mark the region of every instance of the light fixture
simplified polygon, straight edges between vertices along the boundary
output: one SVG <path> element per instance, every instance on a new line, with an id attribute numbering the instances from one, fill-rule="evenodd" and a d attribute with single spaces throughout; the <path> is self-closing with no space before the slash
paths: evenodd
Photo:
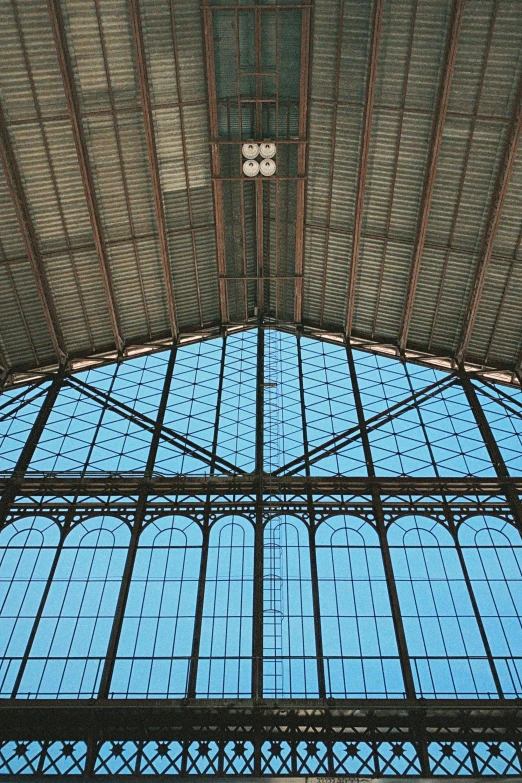
<path id="1" fill-rule="evenodd" d="M 275 173 L 276 169 L 276 165 L 275 161 L 270 158 L 266 158 L 261 161 L 259 168 L 263 176 L 271 176 Z"/>
<path id="2" fill-rule="evenodd" d="M 276 164 L 274 159 L 276 154 L 276 144 L 268 141 L 258 143 L 253 141 L 242 144 L 242 152 L 244 160 L 243 165 L 243 172 L 246 177 L 255 177 L 260 173 L 266 177 L 272 176 L 276 171 Z"/>
<path id="3" fill-rule="evenodd" d="M 251 142 L 243 144 L 242 148 L 242 152 L 243 156 L 249 160 L 255 159 L 259 154 L 259 145 L 256 143 Z"/>
<path id="4" fill-rule="evenodd" d="M 260 167 L 259 163 L 255 160 L 249 159 L 243 162 L 243 171 L 246 176 L 251 177 L 255 177 L 259 173 Z"/>
<path id="5" fill-rule="evenodd" d="M 264 142 L 259 145 L 260 156 L 266 159 L 270 159 L 274 157 L 276 153 L 276 145 L 271 142 Z"/>

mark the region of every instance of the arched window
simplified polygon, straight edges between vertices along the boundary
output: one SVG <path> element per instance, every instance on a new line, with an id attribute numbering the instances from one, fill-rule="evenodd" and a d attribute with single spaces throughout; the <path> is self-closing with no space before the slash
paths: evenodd
<path id="1" fill-rule="evenodd" d="M 485 698 L 498 696 L 452 536 L 443 525 L 422 517 L 406 517 L 392 524 L 388 533 L 391 555 L 408 648 L 418 695 L 429 698 Z"/>
<path id="2" fill-rule="evenodd" d="M 264 586 L 263 607 L 264 633 L 263 694 L 269 697 L 301 697 L 318 695 L 316 652 L 313 611 L 309 541 L 308 530 L 302 521 L 289 517 L 278 517 L 270 520 L 265 529 L 264 538 Z"/>
<path id="3" fill-rule="evenodd" d="M 117 698 L 180 698 L 186 695 L 187 679 L 192 645 L 201 556 L 202 531 L 195 522 L 184 517 L 167 517 L 150 524 L 142 532 L 137 550 L 111 687 L 111 695 Z"/>
<path id="4" fill-rule="evenodd" d="M 459 528 L 459 539 L 471 583 L 505 697 L 522 696 L 522 538 L 515 527 L 503 520 L 487 516 L 470 518 Z"/>
<path id="5" fill-rule="evenodd" d="M 5 527 L 0 534 L 0 695 L 7 698 L 11 695 L 21 663 L 45 589 L 60 536 L 59 528 L 53 521 L 44 517 L 32 517 L 19 520 Z"/>
<path id="6" fill-rule="evenodd" d="M 254 533 L 252 525 L 242 517 L 235 516 L 222 519 L 211 528 L 210 535 L 197 680 L 197 695 L 203 697 L 251 697 L 252 658 L 253 577 L 254 565 Z"/>
<path id="7" fill-rule="evenodd" d="M 129 542 L 129 529 L 122 521 L 111 517 L 91 518 L 74 528 L 66 538 L 45 604 L 18 693 L 20 697 L 31 695 L 41 698 L 90 698 L 96 696 L 110 635 Z"/>
<path id="8" fill-rule="evenodd" d="M 404 687 L 378 534 L 370 524 L 359 519 L 343 516 L 330 519 L 319 526 L 316 535 L 316 546 L 322 633 L 327 695 L 342 698 L 404 698 Z"/>

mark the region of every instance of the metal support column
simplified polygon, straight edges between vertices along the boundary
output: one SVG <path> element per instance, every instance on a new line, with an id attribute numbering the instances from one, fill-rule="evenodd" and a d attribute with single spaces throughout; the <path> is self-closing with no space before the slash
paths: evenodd
<path id="1" fill-rule="evenodd" d="M 196 698 L 197 677 L 201 636 L 206 578 L 208 559 L 210 531 L 209 525 L 210 511 L 210 493 L 207 492 L 205 508 L 200 569 L 198 580 L 198 589 L 196 603 L 191 659 L 187 690 L 187 698 Z M 217 453 L 221 405 L 227 345 L 226 334 L 223 338 L 220 367 L 212 448 L 212 463 L 210 469 L 211 476 L 215 473 L 215 458 Z"/>
<path id="2" fill-rule="evenodd" d="M 18 671 L 12 691 L 11 698 L 16 698 L 18 694 L 28 662 L 32 646 L 38 630 L 40 621 L 54 577 L 63 548 L 66 536 L 70 526 L 74 512 L 74 506 L 60 533 L 60 538 L 40 601 L 26 645 L 20 667 Z"/>
<path id="3" fill-rule="evenodd" d="M 142 528 L 149 491 L 148 483 L 152 476 L 161 434 L 170 388 L 177 350 L 175 344 L 171 350 L 167 366 L 163 388 L 155 425 L 145 469 L 145 482 L 140 491 L 136 506 L 136 512 L 119 594 L 112 628 L 100 684 L 99 698 L 108 698 L 118 645 L 120 637 L 140 533 Z"/>
<path id="4" fill-rule="evenodd" d="M 263 560 L 264 550 L 263 543 L 264 533 L 263 504 L 264 482 L 264 349 L 264 342 L 265 338 L 262 315 L 258 323 L 257 347 L 256 422 L 255 467 L 257 485 L 256 490 L 255 533 L 254 546 L 254 587 L 253 610 L 253 655 L 252 678 L 252 698 L 261 698 L 263 691 Z"/>
<path id="5" fill-rule="evenodd" d="M 488 421 L 480 403 L 474 386 L 470 379 L 463 370 L 460 376 L 462 386 L 489 455 L 490 459 L 499 478 L 509 478 L 509 473 Z M 510 485 L 506 484 L 505 489 L 505 493 L 516 525 L 522 534 L 522 504 L 519 496 L 516 490 Z"/>
<path id="6" fill-rule="evenodd" d="M 442 492 L 441 494 L 448 526 L 455 542 L 455 546 L 473 610 L 475 618 L 491 671 L 492 675 L 498 695 L 503 698 L 503 691 L 498 673 L 478 606 L 473 590 L 464 558 L 458 539 L 457 529 L 451 507 L 451 503 L 447 499 L 446 493 Z M 416 404 L 416 410 L 431 460 L 433 470 L 436 476 L 439 477 L 439 472 L 436 460 L 424 420 L 420 406 Z M 411 393 L 415 393 L 409 372 L 406 367 L 406 375 Z"/>
<path id="7" fill-rule="evenodd" d="M 315 544 L 316 525 L 311 487 L 311 482 L 307 482 L 306 497 L 307 495 L 309 522 L 309 538 L 311 573 L 312 599 L 313 605 L 315 641 L 317 664 L 318 690 L 319 698 L 326 698 L 325 672 L 321 620 L 316 549 Z M 301 414 L 303 438 L 303 448 L 305 459 L 305 475 L 310 478 L 310 466 L 308 456 L 308 444 L 305 400 L 300 336 L 297 335 L 297 353 L 299 384 Z"/>
<path id="8" fill-rule="evenodd" d="M 415 699 L 416 696 L 413 677 L 404 628 L 388 543 L 380 495 L 378 491 L 372 485 L 372 500 L 387 584 L 394 626 L 399 653 L 406 694 L 408 699 Z M 358 381 L 351 348 L 347 343 L 346 349 L 354 399 L 356 408 L 358 422 L 361 433 L 361 439 L 369 477 L 375 479 L 375 472 L 370 444 L 358 385 Z"/>
<path id="9" fill-rule="evenodd" d="M 44 428 L 60 391 L 63 380 L 63 368 L 60 368 L 55 375 L 47 392 L 46 396 L 35 420 L 21 452 L 13 472 L 0 501 L 0 530 L 5 524 L 9 510 L 22 484 L 27 470 L 31 461 Z"/>

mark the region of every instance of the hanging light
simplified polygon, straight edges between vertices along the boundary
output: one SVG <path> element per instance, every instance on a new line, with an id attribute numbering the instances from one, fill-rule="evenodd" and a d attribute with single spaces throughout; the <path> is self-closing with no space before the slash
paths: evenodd
<path id="1" fill-rule="evenodd" d="M 249 160 L 255 159 L 259 154 L 259 145 L 256 143 L 251 142 L 243 144 L 242 148 L 242 152 L 243 156 Z"/>
<path id="2" fill-rule="evenodd" d="M 259 145 L 260 147 L 260 156 L 266 159 L 270 159 L 274 157 L 276 153 L 276 145 L 271 142 L 264 142 Z"/>
<path id="3" fill-rule="evenodd" d="M 270 158 L 266 158 L 261 161 L 259 168 L 262 175 L 267 176 L 271 176 L 275 173 L 276 169 L 276 165 L 275 161 Z"/>
<path id="4" fill-rule="evenodd" d="M 259 173 L 260 167 L 259 163 L 255 160 L 247 159 L 249 160 L 244 161 L 243 166 L 243 171 L 246 176 L 251 177 L 255 177 Z"/>

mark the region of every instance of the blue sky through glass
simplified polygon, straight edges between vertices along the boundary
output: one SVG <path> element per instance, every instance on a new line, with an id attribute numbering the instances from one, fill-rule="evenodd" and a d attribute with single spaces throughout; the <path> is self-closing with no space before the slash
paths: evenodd
<path id="1" fill-rule="evenodd" d="M 206 474 L 211 470 L 208 460 L 183 454 L 170 436 L 177 433 L 247 472 L 255 468 L 257 369 L 257 330 L 178 347 L 171 379 L 167 378 L 169 350 L 74 375 L 62 388 L 33 455 L 29 472 L 144 471 L 161 397 L 168 390 L 166 413 L 154 468 L 155 474 Z M 263 568 L 264 690 L 267 697 L 317 697 L 322 670 L 328 696 L 396 698 L 405 694 L 379 540 L 372 521 L 338 516 L 320 522 L 315 533 L 320 617 L 315 625 L 309 521 L 290 517 L 274 517 L 265 528 Z M 147 523 L 140 536 L 110 689 L 113 697 L 176 698 L 186 695 L 193 641 L 198 590 L 203 590 L 201 636 L 195 691 L 198 697 L 251 698 L 253 663 L 254 529 L 251 521 L 236 515 L 215 520 L 210 527 L 206 574 L 201 571 L 204 538 L 200 520 L 166 516 Z M 417 695 L 428 697 L 495 697 L 497 693 L 480 628 L 481 622 L 505 697 L 522 696 L 522 546 L 519 533 L 507 521 L 490 517 L 470 519 L 460 525 L 461 560 L 450 530 L 435 519 L 409 517 L 392 522 L 387 533 Z M 128 523 L 107 515 L 73 524 L 59 549 L 60 527 L 48 518 L 28 517 L 6 526 L 0 534 L 0 696 L 9 697 L 20 673 L 18 698 L 91 698 L 99 688 L 130 539 Z M 442 372 L 355 350 L 353 354 L 376 474 L 426 476 L 496 475 L 458 378 Z M 305 433 L 312 475 L 367 475 L 345 347 L 266 329 L 264 387 L 264 470 L 305 474 Z M 510 473 L 519 476 L 522 465 L 522 396 L 519 390 L 472 381 Z M 49 383 L 6 392 L 0 398 L 0 466 L 12 471 L 45 396 Z M 38 612 L 42 615 L 25 667 L 20 668 Z M 324 659 L 316 662 L 316 634 L 321 633 Z M 343 435 L 342 444 L 321 452 L 324 442 Z M 56 570 L 45 599 L 48 576 L 57 551 Z M 470 597 L 470 587 L 479 609 L 476 618 Z"/>
<path id="2" fill-rule="evenodd" d="M 353 356 L 376 475 L 449 476 L 492 476 L 496 474 L 458 378 L 437 370 L 354 350 Z M 305 474 L 304 449 L 307 442 L 311 475 L 368 475 L 345 347 L 302 337 L 299 348 L 296 336 L 265 329 L 264 402 L 264 470 Z M 28 468 L 38 472 L 144 471 L 169 359 L 169 350 L 76 374 L 62 387 Z M 174 438 L 181 435 L 211 454 L 215 442 L 217 456 L 250 473 L 255 467 L 257 364 L 257 330 L 248 330 L 220 338 L 178 347 L 154 469 L 157 474 L 204 474 L 211 471 L 209 458 L 184 454 Z M 516 473 L 522 469 L 522 392 L 475 381 L 480 400 L 510 472 Z M 12 470 L 44 398 L 46 386 L 6 392 L 0 414 L 0 469 Z M 321 445 L 341 436 L 343 440 L 321 453 Z M 223 373 L 220 364 L 225 349 Z M 223 471 L 218 463 L 213 472 Z"/>

